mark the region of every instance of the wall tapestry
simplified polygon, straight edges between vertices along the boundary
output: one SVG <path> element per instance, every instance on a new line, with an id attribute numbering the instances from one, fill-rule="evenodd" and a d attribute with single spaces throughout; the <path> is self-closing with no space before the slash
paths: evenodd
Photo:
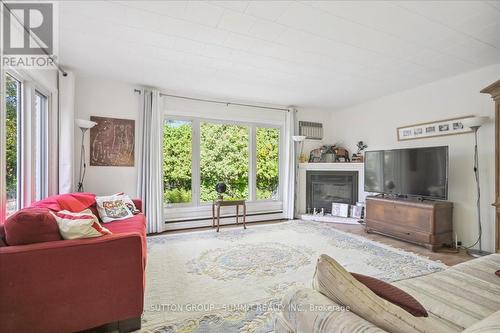
<path id="1" fill-rule="evenodd" d="M 98 124 L 90 130 L 90 166 L 134 166 L 135 154 L 135 121 L 128 119 L 120 119 L 104 117 L 91 116 L 89 120 L 94 121 Z"/>
<path id="2" fill-rule="evenodd" d="M 417 139 L 434 137 L 467 133 L 471 132 L 470 128 L 464 126 L 462 122 L 465 119 L 473 116 L 465 116 L 465 117 L 449 119 L 437 121 L 406 126 L 397 128 L 397 135 L 398 141 L 412 140 Z"/>

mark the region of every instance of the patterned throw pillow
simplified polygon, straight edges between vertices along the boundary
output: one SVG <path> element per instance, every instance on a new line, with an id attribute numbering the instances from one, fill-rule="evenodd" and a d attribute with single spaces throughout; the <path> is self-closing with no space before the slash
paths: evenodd
<path id="1" fill-rule="evenodd" d="M 65 239 L 73 239 L 90 238 L 103 236 L 112 233 L 108 230 L 100 225 L 96 216 L 88 209 L 78 213 L 70 212 L 65 210 L 57 212 L 50 212 L 56 220 L 61 236 Z"/>
<path id="2" fill-rule="evenodd" d="M 112 222 L 113 221 L 126 219 L 132 217 L 133 215 L 132 211 L 128 208 L 126 203 L 122 195 L 114 195 L 110 196 L 106 196 L 96 197 L 96 203 L 98 212 L 101 219 L 104 223 Z"/>
<path id="3" fill-rule="evenodd" d="M 450 332 L 450 328 L 443 324 L 425 317 L 416 317 L 400 307 L 378 296 L 367 287 L 356 279 L 337 262 L 329 256 L 322 254 L 318 260 L 313 280 L 313 288 L 340 305 L 348 306 L 352 312 L 388 332 L 395 333 L 423 333 Z"/>
<path id="4" fill-rule="evenodd" d="M 135 215 L 140 213 L 140 211 L 136 208 L 135 204 L 131 198 L 123 192 L 121 192 L 114 194 L 113 197 L 121 197 L 128 209 Z"/>

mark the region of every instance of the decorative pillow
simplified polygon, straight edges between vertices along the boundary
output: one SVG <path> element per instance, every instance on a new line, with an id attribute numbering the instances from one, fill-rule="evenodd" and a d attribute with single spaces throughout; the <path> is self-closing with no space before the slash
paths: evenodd
<path id="1" fill-rule="evenodd" d="M 60 240 L 62 239 L 55 219 L 50 213 L 50 210 L 46 208 L 35 208 L 31 207 L 20 210 L 8 217 L 4 224 L 5 238 L 5 242 L 9 245 L 19 245 Z"/>
<path id="2" fill-rule="evenodd" d="M 108 196 L 96 197 L 97 208 L 101 219 L 104 223 L 111 222 L 116 220 L 120 220 L 129 218 L 133 216 L 133 214 L 126 205 L 125 201 L 121 195 L 114 195 Z"/>
<path id="3" fill-rule="evenodd" d="M 119 197 L 123 200 L 128 209 L 135 215 L 139 214 L 140 212 L 140 211 L 136 206 L 134 202 L 128 195 L 124 194 L 124 192 L 120 192 L 113 195 L 113 196 L 118 198 Z"/>
<path id="4" fill-rule="evenodd" d="M 356 279 L 332 258 L 323 253 L 318 260 L 313 280 L 313 288 L 340 305 L 348 306 L 352 312 L 379 327 L 391 333 L 425 333 L 448 332 L 451 330 L 443 324 L 423 317 L 415 317 L 400 307 L 378 296 L 367 287 Z"/>
<path id="5" fill-rule="evenodd" d="M 61 234 L 64 239 L 73 239 L 90 238 L 103 236 L 111 233 L 110 231 L 99 224 L 97 217 L 92 214 L 91 210 L 88 209 L 78 213 L 76 213 L 64 210 L 59 212 L 50 212 L 55 218 Z"/>
<path id="6" fill-rule="evenodd" d="M 500 270 L 497 270 L 495 273 L 496 275 L 500 277 Z"/>
<path id="7" fill-rule="evenodd" d="M 404 309 L 416 317 L 428 317 L 428 314 L 424 307 L 413 297 L 404 291 L 390 284 L 372 277 L 350 272 L 352 276 L 367 287 L 377 295 L 386 300 Z"/>

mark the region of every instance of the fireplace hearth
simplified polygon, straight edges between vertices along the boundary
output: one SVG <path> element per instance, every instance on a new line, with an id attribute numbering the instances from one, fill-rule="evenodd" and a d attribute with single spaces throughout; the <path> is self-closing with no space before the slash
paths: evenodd
<path id="1" fill-rule="evenodd" d="M 358 180 L 359 176 L 357 171 L 324 171 L 308 170 L 306 174 L 306 205 L 308 213 L 312 212 L 315 207 L 320 212 L 323 208 L 325 213 L 331 213 L 332 203 L 337 203 L 356 204 L 358 197 Z"/>

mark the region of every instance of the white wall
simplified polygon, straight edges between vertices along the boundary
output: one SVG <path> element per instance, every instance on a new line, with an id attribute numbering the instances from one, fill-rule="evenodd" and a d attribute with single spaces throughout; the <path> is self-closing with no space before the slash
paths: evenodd
<path id="1" fill-rule="evenodd" d="M 401 142 L 397 142 L 396 127 L 431 121 L 470 115 L 485 115 L 494 120 L 494 103 L 490 96 L 479 93 L 480 90 L 500 78 L 500 63 L 474 71 L 409 90 L 334 112 L 331 117 L 331 141 L 342 141 L 351 152 L 355 150 L 356 141 L 362 140 L 369 146 L 368 150 L 445 145 L 449 146 L 450 159 L 449 164 L 449 201 L 454 202 L 454 229 L 463 245 L 471 245 L 475 241 L 478 234 L 477 229 L 475 203 L 476 197 L 473 170 L 473 134 L 469 134 L 423 139 Z M 494 161 L 494 123 L 492 121 L 479 129 L 479 146 L 480 172 L 482 192 L 483 249 L 494 251 L 494 236 L 495 226 L 494 209 L 491 205 L 494 201 L 495 188 Z"/>
<path id="2" fill-rule="evenodd" d="M 138 113 L 140 100 L 141 96 L 133 92 L 140 87 L 120 82 L 96 78 L 77 77 L 75 87 L 75 118 L 90 119 L 90 116 L 100 116 L 116 118 L 131 119 L 135 120 L 136 127 L 135 131 L 136 135 L 135 156 L 136 158 L 134 167 L 115 167 L 93 166 L 89 166 L 89 132 L 87 132 L 85 139 L 85 144 L 87 159 L 87 172 L 84 185 L 84 191 L 91 192 L 101 195 L 112 194 L 118 192 L 124 192 L 132 196 L 136 197 L 137 167 L 138 131 Z M 81 133 L 80 129 L 75 127 L 75 180 L 74 184 L 77 184 L 80 159 L 80 155 Z"/>
<path id="3" fill-rule="evenodd" d="M 85 181 L 85 191 L 93 192 L 102 195 L 123 191 L 135 197 L 136 193 L 138 135 L 138 114 L 141 95 L 134 93 L 134 89 L 140 89 L 141 87 L 122 82 L 93 77 L 83 77 L 77 76 L 75 86 L 75 118 L 89 119 L 91 115 L 131 119 L 136 120 L 136 167 L 105 167 L 87 166 L 87 173 Z M 227 119 L 233 113 L 238 120 L 245 121 L 258 122 L 260 118 L 263 123 L 281 124 L 284 112 L 279 111 L 252 109 L 233 106 L 228 108 L 215 104 L 195 102 L 171 98 L 165 98 L 164 103 L 165 112 L 171 115 L 179 115 L 203 117 L 214 119 Z M 331 116 L 328 112 L 320 110 L 299 109 L 298 120 L 323 122 L 326 131 Z M 75 184 L 77 183 L 80 157 L 81 131 L 75 127 Z M 311 149 L 319 147 L 323 142 L 315 140 L 306 141 L 304 148 L 305 154 Z M 89 133 L 87 133 L 85 146 L 87 155 L 87 163 L 89 160 Z"/>

